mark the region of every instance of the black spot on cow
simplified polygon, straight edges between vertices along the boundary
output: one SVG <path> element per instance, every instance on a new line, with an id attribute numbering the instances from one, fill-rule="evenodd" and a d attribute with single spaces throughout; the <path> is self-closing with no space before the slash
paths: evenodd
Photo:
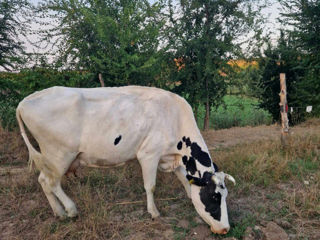
<path id="1" fill-rule="evenodd" d="M 196 158 L 201 164 L 207 167 L 210 167 L 212 162 L 209 156 L 209 154 L 203 151 L 202 150 L 200 146 L 195 142 L 194 141 L 191 145 L 191 153 L 192 157 Z"/>
<path id="2" fill-rule="evenodd" d="M 191 141 L 189 137 L 185 139 L 187 140 L 184 142 L 186 142 L 186 146 L 189 147 L 191 146 Z"/>
<path id="3" fill-rule="evenodd" d="M 183 156 L 182 159 L 184 165 L 188 164 L 187 163 L 188 157 L 187 156 Z"/>
<path id="4" fill-rule="evenodd" d="M 186 177 L 189 182 L 195 185 L 200 186 L 206 186 L 204 185 L 203 184 L 202 179 L 200 178 L 195 177 L 188 174 L 187 173 Z M 193 180 L 192 181 L 192 182 L 189 181 Z"/>
<path id="5" fill-rule="evenodd" d="M 217 193 L 215 192 L 216 186 L 214 182 L 213 181 L 209 181 L 209 183 L 205 186 L 201 187 L 200 192 L 200 198 L 202 202 L 205 206 L 205 211 L 207 211 L 215 220 L 220 221 L 221 219 L 221 195 L 218 191 Z"/>
<path id="6" fill-rule="evenodd" d="M 212 178 L 213 174 L 211 172 L 205 171 L 207 172 L 204 172 L 202 179 L 204 185 L 208 185 L 211 181 L 212 183 Z"/>
<path id="7" fill-rule="evenodd" d="M 118 136 L 120 137 L 117 137 L 114 141 L 114 145 L 116 145 L 120 142 L 121 138 L 121 135 Z"/>
<path id="8" fill-rule="evenodd" d="M 179 141 L 177 145 L 177 149 L 180 150 L 182 149 L 182 141 Z"/>
<path id="9" fill-rule="evenodd" d="M 206 171 L 201 178 L 195 177 L 188 174 L 187 173 L 186 179 L 187 177 L 188 181 L 192 180 L 192 184 L 196 185 L 202 187 L 200 186 L 205 186 L 209 184 L 212 180 L 211 179 L 213 174 L 209 172 Z"/>
<path id="10" fill-rule="evenodd" d="M 217 172 L 219 171 L 219 170 L 217 165 L 213 162 L 212 162 L 216 173 Z"/>
<path id="11" fill-rule="evenodd" d="M 204 166 L 209 167 L 211 166 L 211 162 L 212 163 L 215 170 L 217 172 L 219 171 L 218 167 L 215 163 L 211 161 L 209 154 L 206 152 L 202 151 L 201 147 L 195 142 L 191 142 L 190 138 L 185 136 L 183 136 L 182 139 L 183 142 L 185 142 L 187 148 L 190 147 L 191 149 L 191 156 L 197 161 Z M 180 144 L 181 141 L 180 141 L 177 146 L 177 147 L 179 150 Z"/>
<path id="12" fill-rule="evenodd" d="M 195 162 L 194 158 L 190 157 L 188 161 L 187 162 L 186 167 L 186 171 L 191 173 L 193 175 L 195 174 L 197 170 L 196 166 L 196 162 Z"/>

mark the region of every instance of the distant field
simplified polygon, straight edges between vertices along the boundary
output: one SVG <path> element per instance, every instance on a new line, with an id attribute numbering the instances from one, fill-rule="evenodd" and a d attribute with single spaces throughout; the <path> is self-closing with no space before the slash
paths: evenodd
<path id="1" fill-rule="evenodd" d="M 258 100 L 246 97 L 232 96 L 228 95 L 224 97 L 224 103 L 216 109 L 211 110 L 210 124 L 210 128 L 219 129 L 229 128 L 239 126 L 247 126 L 268 125 L 272 123 L 272 118 L 270 114 L 266 111 L 260 108 Z M 198 124 L 201 130 L 203 127 L 203 121 L 205 114 L 205 110 L 203 105 L 199 109 L 198 120 Z"/>

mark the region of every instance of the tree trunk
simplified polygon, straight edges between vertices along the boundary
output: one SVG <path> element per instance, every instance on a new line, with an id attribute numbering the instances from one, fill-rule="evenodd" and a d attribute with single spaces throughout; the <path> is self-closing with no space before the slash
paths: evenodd
<path id="1" fill-rule="evenodd" d="M 98 76 L 99 76 L 99 80 L 102 88 L 103 86 L 104 88 L 105 84 L 104 81 L 102 77 L 102 75 L 100 72 Z"/>
<path id="2" fill-rule="evenodd" d="M 205 80 L 206 94 L 206 102 L 205 104 L 206 112 L 204 120 L 204 124 L 203 129 L 204 131 L 209 130 L 210 111 L 210 107 L 209 92 L 209 85 L 207 76 Z"/>
<path id="3" fill-rule="evenodd" d="M 210 114 L 210 103 L 208 98 L 205 105 L 206 109 L 206 112 L 204 120 L 204 125 L 203 129 L 204 131 L 209 130 L 209 126 Z"/>
<path id="4" fill-rule="evenodd" d="M 195 112 L 194 113 L 196 122 L 198 123 L 198 104 L 196 104 L 195 107 Z"/>

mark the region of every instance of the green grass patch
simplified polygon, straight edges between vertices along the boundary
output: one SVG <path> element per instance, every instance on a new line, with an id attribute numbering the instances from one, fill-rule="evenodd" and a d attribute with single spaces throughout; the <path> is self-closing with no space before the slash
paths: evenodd
<path id="1" fill-rule="evenodd" d="M 210 123 L 210 127 L 216 129 L 221 129 L 234 127 L 241 126 L 255 126 L 265 124 L 267 125 L 272 123 L 272 118 L 271 114 L 264 110 L 260 108 L 258 100 L 252 98 L 227 95 L 223 99 L 223 103 L 216 109 L 211 109 Z M 203 122 L 205 114 L 205 110 L 204 106 L 200 106 L 198 112 L 198 125 L 201 130 L 203 127 Z"/>
<path id="2" fill-rule="evenodd" d="M 239 222 L 230 222 L 231 229 L 230 230 L 225 237 L 234 237 L 238 239 L 240 239 L 244 236 L 245 230 L 246 232 L 247 227 L 252 227 L 255 225 L 256 221 L 256 217 L 253 215 L 250 214 L 245 217 Z"/>
<path id="3" fill-rule="evenodd" d="M 318 171 L 319 169 L 319 165 L 320 165 L 319 161 L 313 161 L 310 155 L 308 158 L 302 159 L 299 158 L 294 161 L 289 163 L 289 168 L 292 173 L 292 174 L 296 174 L 301 179 L 307 174 L 311 172 L 312 173 L 314 173 Z"/>

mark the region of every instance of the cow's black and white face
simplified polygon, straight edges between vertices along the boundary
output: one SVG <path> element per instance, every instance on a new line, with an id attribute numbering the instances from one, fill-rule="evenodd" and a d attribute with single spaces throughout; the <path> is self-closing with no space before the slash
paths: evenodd
<path id="1" fill-rule="evenodd" d="M 228 217 L 227 207 L 226 202 L 226 198 L 228 194 L 228 191 L 225 185 L 224 180 L 226 176 L 231 180 L 235 180 L 229 175 L 225 174 L 222 172 L 218 172 L 211 174 L 210 180 L 203 186 L 191 185 L 191 195 L 192 201 L 198 214 L 202 217 L 204 221 L 210 225 L 212 232 L 220 234 L 226 234 L 230 228 Z"/>
<path id="2" fill-rule="evenodd" d="M 206 223 L 207 222 L 211 227 L 212 232 L 222 234 L 226 234 L 230 228 L 228 218 L 226 199 L 228 192 L 224 182 L 225 178 L 229 179 L 235 183 L 235 180 L 229 175 L 218 171 L 218 167 L 213 163 L 207 150 L 208 149 L 202 149 L 197 142 L 192 142 L 190 138 L 184 136 L 177 144 L 177 148 L 182 154 L 182 162 L 184 165 L 187 173 L 186 177 L 191 185 L 191 198 L 196 210 Z"/>

